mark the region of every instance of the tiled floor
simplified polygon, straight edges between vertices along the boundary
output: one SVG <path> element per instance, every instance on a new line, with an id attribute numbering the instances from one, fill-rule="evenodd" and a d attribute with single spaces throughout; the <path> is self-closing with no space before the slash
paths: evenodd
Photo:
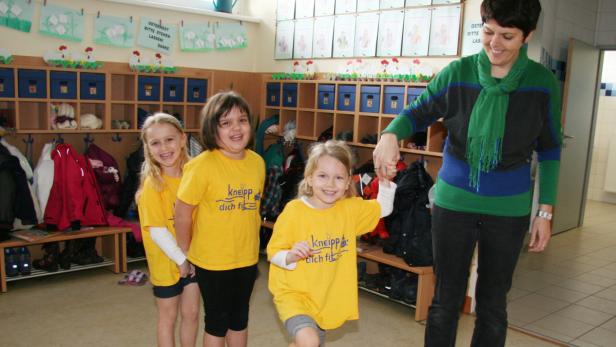
<path id="1" fill-rule="evenodd" d="M 554 236 L 547 250 L 543 254 L 522 253 L 513 281 L 513 287 L 509 295 L 508 311 L 510 324 L 527 331 L 559 340 L 574 346 L 590 347 L 603 346 L 616 346 L 616 206 L 588 200 L 583 227 Z"/>

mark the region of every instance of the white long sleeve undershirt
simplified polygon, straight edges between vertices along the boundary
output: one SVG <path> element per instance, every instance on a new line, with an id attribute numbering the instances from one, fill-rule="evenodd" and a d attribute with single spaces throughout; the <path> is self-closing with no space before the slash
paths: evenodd
<path id="1" fill-rule="evenodd" d="M 171 233 L 166 227 L 150 227 L 150 233 L 152 239 L 165 254 L 179 266 L 183 264 L 186 260 L 186 256 L 183 252 L 178 245 L 176 240 Z"/>

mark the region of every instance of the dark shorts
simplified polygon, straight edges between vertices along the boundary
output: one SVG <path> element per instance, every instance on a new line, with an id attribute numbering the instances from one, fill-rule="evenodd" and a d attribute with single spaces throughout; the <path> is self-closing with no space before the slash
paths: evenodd
<path id="1" fill-rule="evenodd" d="M 204 304 L 205 318 L 205 330 L 208 334 L 219 337 L 225 337 L 228 330 L 239 331 L 246 329 L 248 322 L 249 303 L 257 273 L 257 264 L 248 267 L 219 271 L 213 271 L 196 267 L 196 275 Z"/>
<path id="2" fill-rule="evenodd" d="M 171 298 L 182 294 L 184 287 L 189 284 L 198 282 L 196 276 L 188 277 L 180 278 L 178 282 L 173 285 L 167 286 L 153 286 L 153 292 L 155 297 L 163 299 L 167 298 Z"/>

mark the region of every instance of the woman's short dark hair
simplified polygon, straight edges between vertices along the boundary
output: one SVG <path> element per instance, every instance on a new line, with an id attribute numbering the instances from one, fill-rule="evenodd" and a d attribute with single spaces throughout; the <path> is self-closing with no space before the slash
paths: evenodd
<path id="1" fill-rule="evenodd" d="M 242 96 L 232 91 L 218 93 L 210 98 L 200 113 L 201 127 L 201 137 L 202 143 L 205 149 L 210 150 L 218 149 L 219 145 L 217 144 L 218 134 L 218 127 L 220 118 L 224 116 L 236 106 L 241 113 L 245 114 L 248 118 L 252 128 L 253 121 L 250 112 L 249 106 Z M 246 148 L 252 147 L 253 137 L 251 131 L 251 138 Z"/>
<path id="2" fill-rule="evenodd" d="M 541 10 L 541 6 L 539 0 L 483 0 L 481 7 L 481 14 L 482 22 L 485 23 L 493 18 L 500 26 L 517 28 L 523 31 L 524 37 L 527 37 L 532 31 L 536 29 L 537 24 Z"/>

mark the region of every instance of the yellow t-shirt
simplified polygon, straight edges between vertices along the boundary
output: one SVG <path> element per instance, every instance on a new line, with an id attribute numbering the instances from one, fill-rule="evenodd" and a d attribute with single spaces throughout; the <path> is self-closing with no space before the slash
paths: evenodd
<path id="1" fill-rule="evenodd" d="M 376 200 L 364 200 L 360 198 L 350 198 L 337 201 L 334 206 L 327 209 L 313 209 L 300 200 L 294 200 L 288 203 L 276 221 L 271 239 L 266 250 L 270 260 L 278 251 L 291 249 L 298 241 L 307 241 L 313 250 L 320 250 L 320 253 L 298 262 L 295 270 L 286 270 L 271 263 L 269 275 L 269 288 L 274 298 L 274 302 L 282 322 L 296 315 L 303 314 L 312 317 L 322 329 L 333 329 L 341 326 L 345 321 L 359 319 L 358 308 L 356 250 L 356 240 L 358 235 L 368 232 L 374 229 L 380 217 L 380 206 Z"/>
<path id="2" fill-rule="evenodd" d="M 180 182 L 180 178 L 171 177 L 163 175 L 164 184 L 162 192 L 158 192 L 155 188 L 152 179 L 148 177 L 146 179 L 138 201 L 138 208 L 143 241 L 150 275 L 150 280 L 153 285 L 160 286 L 169 286 L 178 282 L 180 277 L 179 270 L 177 264 L 166 255 L 151 238 L 150 227 L 166 227 L 175 238 L 174 217 L 174 206 L 176 199 L 176 195 Z"/>
<path id="3" fill-rule="evenodd" d="M 178 192 L 178 198 L 185 203 L 197 206 L 193 215 L 192 237 L 188 254 L 189 260 L 198 267 L 210 270 L 227 270 L 254 265 L 258 262 L 259 232 L 261 221 L 259 211 L 265 177 L 265 167 L 263 159 L 253 151 L 247 150 L 244 158 L 240 160 L 229 159 L 218 150 L 205 151 L 185 165 L 183 176 Z"/>

